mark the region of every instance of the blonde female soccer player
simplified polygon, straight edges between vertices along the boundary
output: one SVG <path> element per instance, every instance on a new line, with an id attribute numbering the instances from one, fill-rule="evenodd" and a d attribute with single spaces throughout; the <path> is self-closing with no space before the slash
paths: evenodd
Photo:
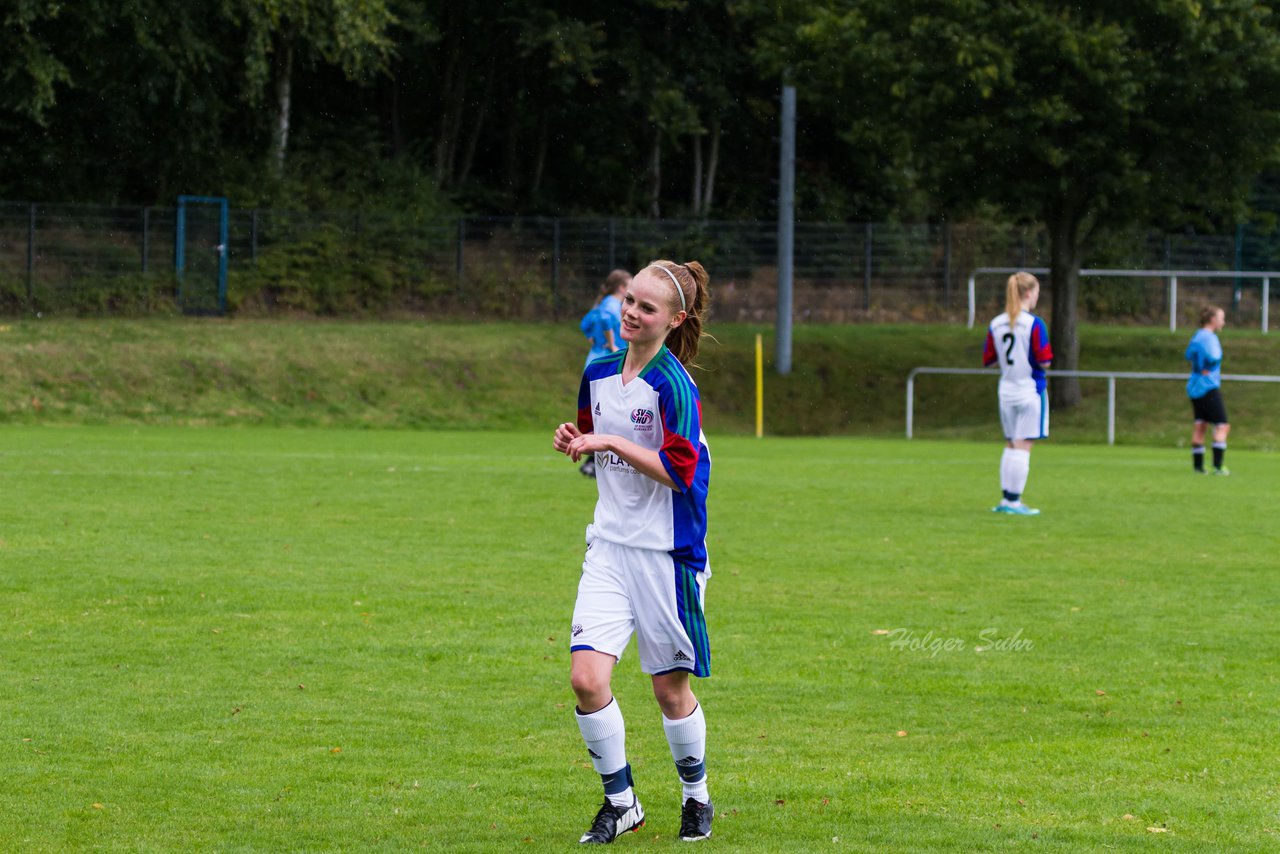
<path id="1" fill-rule="evenodd" d="M 1049 409 L 1045 371 L 1053 359 L 1048 332 L 1042 319 L 1031 313 L 1037 304 L 1040 288 L 1038 280 L 1028 272 L 1018 272 L 1009 277 L 1006 284 L 1006 310 L 991 321 L 985 342 L 983 362 L 986 367 L 998 363 L 1001 373 L 998 389 L 1000 417 L 1007 443 L 1002 456 L 1000 470 L 1002 497 L 994 512 L 1018 515 L 1037 515 L 1041 511 L 1026 506 L 1021 499 L 1028 478 L 1030 454 L 1034 441 L 1048 437 Z"/>
<path id="2" fill-rule="evenodd" d="M 594 768 L 602 778 L 605 800 L 580 842 L 604 844 L 644 823 L 644 811 L 636 795 L 626 754 L 624 720 L 611 689 L 611 674 L 634 633 L 642 671 L 649 674 L 682 790 L 680 838 L 693 841 L 710 837 L 713 812 L 705 772 L 706 725 L 703 711 L 691 688 L 690 677 L 710 674 L 710 654 L 702 600 L 710 573 L 705 542 L 710 459 L 702 428 L 698 389 L 684 366 L 696 355 L 708 299 L 708 276 L 700 264 L 656 260 L 637 273 L 625 292 L 620 323 L 625 350 L 594 361 L 586 368 L 579 393 L 577 422 L 558 425 L 552 446 L 575 460 L 593 453 L 599 497 L 586 535 L 587 546 L 572 619 L 570 681 L 577 700 L 576 719 Z"/>

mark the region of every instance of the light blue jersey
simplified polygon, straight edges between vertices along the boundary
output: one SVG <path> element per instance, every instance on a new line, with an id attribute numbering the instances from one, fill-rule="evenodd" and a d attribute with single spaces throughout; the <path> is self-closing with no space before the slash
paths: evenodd
<path id="1" fill-rule="evenodd" d="M 612 330 L 614 346 L 619 350 L 624 349 L 625 343 L 621 337 L 621 301 L 613 295 L 606 295 L 583 319 L 581 327 L 584 334 L 592 340 L 592 346 L 586 358 L 586 365 L 615 351 L 609 350 L 606 332 Z"/>
<path id="2" fill-rule="evenodd" d="M 1223 352 L 1218 336 L 1210 330 L 1202 328 L 1192 336 L 1184 356 L 1191 364 L 1191 373 L 1187 385 L 1187 395 L 1193 400 L 1202 397 L 1211 391 L 1220 387 L 1220 369 Z"/>
<path id="3" fill-rule="evenodd" d="M 615 344 L 620 350 L 624 345 L 621 336 L 621 320 L 622 304 L 619 298 L 611 294 L 603 297 L 599 305 L 599 310 L 607 319 L 608 328 L 613 331 Z"/>

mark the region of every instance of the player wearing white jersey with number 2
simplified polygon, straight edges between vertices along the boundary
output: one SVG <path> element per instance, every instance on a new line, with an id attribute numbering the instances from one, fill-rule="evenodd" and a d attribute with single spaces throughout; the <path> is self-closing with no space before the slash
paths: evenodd
<path id="1" fill-rule="evenodd" d="M 1027 271 L 1011 275 L 1006 284 L 1006 311 L 991 320 L 985 343 L 983 361 L 985 366 L 999 365 L 1001 376 L 998 388 L 1000 417 L 1007 443 L 1001 459 L 1000 472 L 1002 499 L 992 511 L 1016 515 L 1037 515 L 1039 510 L 1028 507 L 1021 500 L 1029 474 L 1030 451 L 1035 440 L 1047 438 L 1049 431 L 1049 409 L 1045 371 L 1053 358 L 1048 333 L 1043 320 L 1032 313 L 1037 303 L 1040 291 L 1039 281 Z"/>
<path id="2" fill-rule="evenodd" d="M 613 670 L 634 633 L 642 671 L 649 674 L 682 790 L 680 838 L 690 841 L 709 838 L 713 813 L 705 772 L 706 725 L 703 711 L 690 687 L 690 677 L 710 674 L 710 653 L 702 602 L 710 572 L 705 545 L 710 458 L 702 428 L 698 389 L 684 367 L 696 354 L 708 298 L 708 276 L 700 264 L 658 260 L 636 274 L 623 296 L 621 335 L 627 349 L 589 363 L 579 391 L 577 424 L 563 423 L 556 429 L 552 447 L 576 461 L 586 454 L 595 455 L 598 496 L 593 522 L 586 529 L 587 546 L 571 626 L 571 685 L 577 700 L 576 719 L 592 763 L 603 783 L 605 800 L 580 842 L 602 844 L 643 825 L 645 814 L 635 793 L 625 746 L 625 722 L 610 687 Z"/>

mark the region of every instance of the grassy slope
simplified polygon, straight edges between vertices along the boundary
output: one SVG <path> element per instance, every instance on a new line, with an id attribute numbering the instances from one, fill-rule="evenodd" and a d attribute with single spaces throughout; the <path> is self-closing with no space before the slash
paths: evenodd
<path id="1" fill-rule="evenodd" d="M 572 719 L 564 637 L 594 491 L 538 434 L 108 427 L 60 430 L 7 426 L 0 475 L 9 500 L 0 511 L 1 714 L 3 718 L 0 849 L 30 851 L 569 850 L 600 795 Z M 1265 558 L 1280 546 L 1270 515 L 1280 457 L 1241 451 L 1232 479 L 1195 478 L 1156 450 L 1049 446 L 1037 451 L 1029 494 L 1046 513 L 1033 521 L 990 514 L 997 453 L 987 442 L 713 438 L 711 629 L 715 675 L 697 687 L 709 714 L 709 773 L 719 812 L 716 846 L 736 851 L 924 851 L 1267 850 L 1276 840 L 1274 738 L 1280 582 Z M 651 823 L 619 850 L 678 850 L 674 768 L 632 647 L 614 683 L 628 720 L 628 746 Z M 942 651 L 893 647 L 894 629 L 962 644 Z M 977 651 L 984 628 L 1033 646 Z"/>
<path id="2" fill-rule="evenodd" d="M 571 325 L 212 321 L 176 320 L 16 321 L 0 328 L 0 419 L 22 423 L 156 423 L 496 429 L 541 429 L 565 417 L 574 399 L 583 350 Z M 766 430 L 775 434 L 898 435 L 903 428 L 905 374 L 916 365 L 976 366 L 982 335 L 958 326 L 803 326 L 795 328 L 794 372 L 784 379 L 766 371 Z M 697 373 L 709 424 L 715 433 L 751 432 L 754 421 L 753 343 L 756 332 L 765 333 L 766 364 L 771 366 L 774 342 L 767 327 L 721 325 L 699 359 L 705 370 Z M 993 382 L 990 378 L 926 377 L 917 382 L 917 435 L 991 439 L 997 433 Z M 1187 333 L 1144 328 L 1094 327 L 1082 331 L 1082 368 L 1180 372 Z M 1127 382 L 1119 386 L 1118 440 L 1169 447 L 1185 442 L 1190 412 L 1179 382 Z M 1235 447 L 1276 447 L 1280 387 L 1236 384 L 1226 390 Z M 1231 329 L 1224 335 L 1228 372 L 1270 374 L 1280 369 L 1280 336 Z M 1105 383 L 1085 380 L 1086 403 L 1075 410 L 1053 414 L 1054 437 L 1101 442 L 1105 437 Z"/>

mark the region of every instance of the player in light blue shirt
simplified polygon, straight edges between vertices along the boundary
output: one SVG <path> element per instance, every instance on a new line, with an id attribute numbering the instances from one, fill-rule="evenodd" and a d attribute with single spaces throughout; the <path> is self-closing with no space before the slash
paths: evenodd
<path id="1" fill-rule="evenodd" d="M 624 270 L 619 269 L 612 272 L 605 282 L 605 287 L 610 289 L 608 293 L 603 296 L 599 304 L 598 309 L 606 330 L 612 337 L 614 344 L 614 351 L 623 347 L 621 332 L 622 297 L 631 279 L 631 275 Z"/>
<path id="2" fill-rule="evenodd" d="M 615 352 L 624 347 L 621 335 L 621 297 L 632 277 L 626 270 L 616 269 L 609 274 L 601 288 L 601 295 L 594 307 L 583 317 L 580 328 L 592 345 L 586 359 L 586 364 Z"/>
<path id="3" fill-rule="evenodd" d="M 1225 324 L 1225 314 L 1221 308 L 1211 305 L 1203 308 L 1200 317 L 1201 328 L 1191 338 L 1184 357 L 1190 362 L 1191 370 L 1187 385 L 1187 393 L 1192 403 L 1194 419 L 1192 438 L 1193 471 L 1204 474 L 1204 440 L 1209 424 L 1213 424 L 1213 474 L 1226 475 L 1230 473 L 1223 465 L 1230 426 L 1220 391 L 1220 373 L 1223 351 L 1217 333 Z"/>

